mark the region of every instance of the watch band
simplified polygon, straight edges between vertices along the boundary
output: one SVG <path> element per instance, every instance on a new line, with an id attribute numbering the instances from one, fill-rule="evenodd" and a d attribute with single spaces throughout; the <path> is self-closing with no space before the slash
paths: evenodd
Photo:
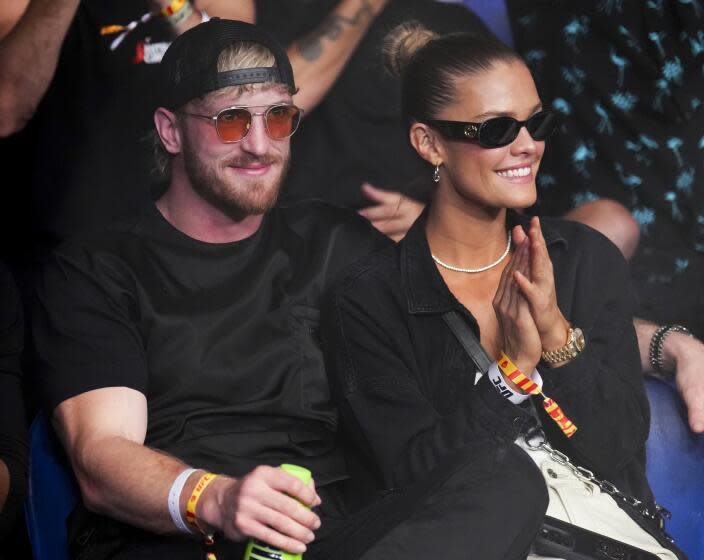
<path id="1" fill-rule="evenodd" d="M 689 336 L 693 336 L 691 332 L 684 326 L 676 324 L 664 325 L 657 328 L 652 337 L 649 346 L 649 359 L 652 369 L 661 374 L 665 373 L 664 368 L 664 359 L 663 350 L 665 338 L 672 332 L 681 332 L 686 334 Z"/>
<path id="2" fill-rule="evenodd" d="M 557 349 L 542 352 L 541 357 L 543 361 L 549 364 L 554 364 L 570 360 L 576 357 L 579 353 L 582 350 L 576 346 L 575 328 L 569 328 L 567 341 L 565 345 Z"/>

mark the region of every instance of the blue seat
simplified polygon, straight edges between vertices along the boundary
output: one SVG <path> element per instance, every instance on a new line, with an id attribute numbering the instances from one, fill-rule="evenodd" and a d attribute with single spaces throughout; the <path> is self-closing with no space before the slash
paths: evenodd
<path id="1" fill-rule="evenodd" d="M 671 384 L 656 378 L 648 378 L 645 383 L 651 408 L 651 426 L 647 446 L 647 474 L 657 501 L 673 513 L 673 518 L 666 523 L 666 529 L 683 551 L 688 554 L 690 560 L 704 560 L 704 434 L 693 434 L 689 429 L 684 404 Z"/>
<path id="2" fill-rule="evenodd" d="M 78 487 L 63 449 L 46 417 L 41 412 L 34 420 L 30 428 L 30 455 L 27 497 L 25 504 L 25 516 L 29 539 L 35 560 L 69 560 L 66 530 L 66 519 L 77 503 L 80 495 Z"/>
<path id="3" fill-rule="evenodd" d="M 494 34 L 509 46 L 513 46 L 510 24 L 505 0 L 463 0 L 463 4 L 469 8 L 479 16 Z"/>

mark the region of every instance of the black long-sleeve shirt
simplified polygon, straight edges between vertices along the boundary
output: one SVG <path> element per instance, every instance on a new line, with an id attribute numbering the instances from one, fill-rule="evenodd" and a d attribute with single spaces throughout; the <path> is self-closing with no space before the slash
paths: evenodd
<path id="1" fill-rule="evenodd" d="M 526 411 L 503 398 L 484 375 L 475 385 L 475 370 L 465 352 L 441 317 L 449 310 L 460 311 L 479 339 L 479 328 L 474 318 L 451 294 L 432 261 L 424 229 L 426 219 L 422 216 L 399 245 L 377 253 L 359 262 L 328 296 L 324 309 L 323 332 L 331 387 L 340 408 L 341 424 L 352 448 L 349 461 L 356 462 L 355 474 L 361 472 L 374 481 L 377 492 L 402 487 L 433 472 L 456 453 L 471 453 L 473 446 L 513 441 L 531 418 Z M 588 345 L 578 357 L 556 370 L 540 365 L 545 393 L 555 399 L 579 430 L 568 440 L 540 407 L 541 420 L 551 443 L 579 463 L 615 483 L 621 489 L 647 499 L 651 497 L 644 469 L 644 446 L 649 426 L 649 408 L 644 390 L 632 317 L 633 301 L 625 262 L 616 248 L 606 238 L 579 224 L 546 219 L 542 226 L 554 267 L 558 303 L 567 320 L 584 331 Z M 513 215 L 512 220 L 523 222 L 526 218 Z"/>

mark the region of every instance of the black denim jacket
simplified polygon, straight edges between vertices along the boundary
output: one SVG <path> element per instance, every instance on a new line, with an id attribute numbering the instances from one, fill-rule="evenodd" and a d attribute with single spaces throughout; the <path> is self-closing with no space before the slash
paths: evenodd
<path id="1" fill-rule="evenodd" d="M 526 410 L 502 398 L 484 375 L 475 385 L 475 370 L 466 353 L 441 317 L 448 310 L 460 311 L 479 339 L 479 328 L 473 316 L 450 292 L 432 260 L 425 233 L 426 215 L 422 215 L 401 243 L 375 253 L 355 264 L 328 294 L 323 309 L 322 330 L 331 390 L 340 410 L 341 429 L 351 452 L 348 459 L 353 481 L 358 481 L 360 494 L 372 485 L 375 493 L 401 488 L 431 474 L 458 453 L 470 453 L 475 445 L 495 445 L 514 440 L 533 418 Z M 644 447 L 649 427 L 649 409 L 642 378 L 632 314 L 633 301 L 626 264 L 616 247 L 595 231 L 573 222 L 545 219 L 541 223 L 554 268 L 558 303 L 567 320 L 584 331 L 587 342 L 585 350 L 571 362 L 555 370 L 539 364 L 546 394 L 554 398 L 579 430 L 568 440 L 538 405 L 548 441 L 579 463 L 616 484 L 623 491 L 648 500 L 653 499 L 645 477 Z M 509 220 L 527 226 L 527 218 L 510 212 Z"/>

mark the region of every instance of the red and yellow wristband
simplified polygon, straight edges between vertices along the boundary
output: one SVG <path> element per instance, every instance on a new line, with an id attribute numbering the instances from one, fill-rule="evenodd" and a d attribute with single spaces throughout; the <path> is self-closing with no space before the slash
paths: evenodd
<path id="1" fill-rule="evenodd" d="M 199 525 L 196 518 L 196 510 L 197 504 L 204 491 L 211 482 L 216 479 L 219 475 L 211 473 L 205 473 L 196 484 L 189 499 L 188 498 L 186 509 L 186 521 L 204 536 L 204 543 L 203 543 L 206 560 L 217 560 L 213 548 L 215 543 L 213 534 L 205 532 Z"/>
<path id="2" fill-rule="evenodd" d="M 190 0 L 173 0 L 169 5 L 161 9 L 160 13 L 163 17 L 167 17 L 175 14 L 182 10 L 186 4 Z"/>
<path id="3" fill-rule="evenodd" d="M 170 4 L 160 10 L 160 15 L 169 21 L 174 26 L 179 24 L 184 21 L 189 17 L 190 17 L 194 10 L 190 0 L 173 0 Z"/>
<path id="4" fill-rule="evenodd" d="M 176 26 L 186 20 L 193 14 L 194 10 L 191 0 L 172 0 L 169 5 L 159 10 L 151 11 L 145 13 L 139 18 L 132 21 L 125 25 L 114 24 L 104 26 L 100 28 L 100 35 L 105 35 L 120 34 L 110 43 L 110 50 L 114 50 L 120 45 L 127 35 L 139 26 L 148 23 L 152 18 L 160 16 L 167 20 L 171 25 Z"/>
<path id="5" fill-rule="evenodd" d="M 522 372 L 503 351 L 502 351 L 497 363 L 500 370 L 505 377 L 511 381 L 518 387 L 527 394 L 534 395 L 541 395 L 543 398 L 543 406 L 547 413 L 558 425 L 567 438 L 572 437 L 577 430 L 577 426 L 570 421 L 555 401 L 544 394 L 541 387 Z"/>

